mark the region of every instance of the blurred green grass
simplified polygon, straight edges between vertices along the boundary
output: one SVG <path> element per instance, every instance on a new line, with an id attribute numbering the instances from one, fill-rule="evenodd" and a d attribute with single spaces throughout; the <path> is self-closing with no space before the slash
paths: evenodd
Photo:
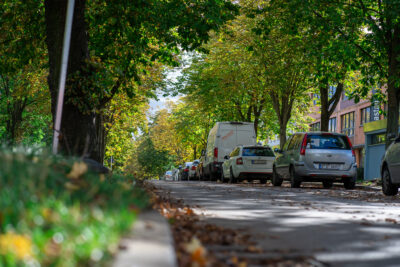
<path id="1" fill-rule="evenodd" d="M 106 175 L 90 172 L 85 164 L 78 159 L 69 159 L 44 153 L 28 152 L 22 149 L 15 151 L 0 149 L 0 266 L 104 266 L 118 249 L 118 242 L 121 236 L 129 230 L 139 210 L 145 208 L 148 204 L 148 198 L 145 192 L 136 186 L 134 178 L 120 175 Z"/>

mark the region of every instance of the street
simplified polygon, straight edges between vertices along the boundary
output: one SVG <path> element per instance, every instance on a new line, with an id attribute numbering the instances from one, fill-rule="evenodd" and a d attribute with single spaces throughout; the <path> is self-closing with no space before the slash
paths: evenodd
<path id="1" fill-rule="evenodd" d="M 305 184 L 299 189 L 291 189 L 284 182 L 283 187 L 273 187 L 270 183 L 266 185 L 256 184 L 239 184 L 235 185 L 210 182 L 203 182 L 151 181 L 163 193 L 170 193 L 171 198 L 182 199 L 184 203 L 191 206 L 197 214 L 201 214 L 201 219 L 206 222 L 233 229 L 242 229 L 250 235 L 252 240 L 263 250 L 257 257 L 271 258 L 278 257 L 309 257 L 315 259 L 315 264 L 321 266 L 400 266 L 400 261 L 400 211 L 400 199 L 396 197 L 386 197 L 376 189 L 367 189 L 345 190 L 341 184 L 330 189 L 323 189 L 320 184 Z M 209 251 L 214 249 L 217 256 L 222 247 L 208 247 Z M 224 249 L 234 253 L 242 253 L 234 248 Z"/>

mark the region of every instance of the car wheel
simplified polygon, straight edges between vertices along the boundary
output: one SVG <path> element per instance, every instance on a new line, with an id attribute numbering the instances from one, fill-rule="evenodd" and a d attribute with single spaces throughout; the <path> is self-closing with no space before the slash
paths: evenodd
<path id="1" fill-rule="evenodd" d="M 299 178 L 297 174 L 296 175 L 294 167 L 291 167 L 290 170 L 290 177 L 291 187 L 294 188 L 299 188 L 301 184 L 301 178 Z"/>
<path id="2" fill-rule="evenodd" d="M 346 180 L 344 183 L 344 188 L 350 190 L 355 188 L 355 181 L 350 180 Z"/>
<path id="3" fill-rule="evenodd" d="M 272 184 L 275 186 L 281 186 L 281 185 L 283 181 L 283 180 L 276 171 L 275 167 L 274 165 L 273 169 Z"/>
<path id="4" fill-rule="evenodd" d="M 260 181 L 261 184 L 266 184 L 267 180 L 267 178 L 261 178 Z"/>
<path id="5" fill-rule="evenodd" d="M 397 194 L 398 192 L 398 185 L 396 185 L 391 182 L 391 178 L 390 173 L 387 167 L 385 166 L 382 173 L 382 190 L 385 195 L 389 196 L 393 196 Z"/>
<path id="6" fill-rule="evenodd" d="M 230 169 L 230 176 L 229 183 L 233 184 L 237 183 L 237 179 L 234 177 L 232 169 Z"/>
<path id="7" fill-rule="evenodd" d="M 333 186 L 333 182 L 331 181 L 323 181 L 322 184 L 323 182 L 323 187 L 326 189 L 328 189 L 332 187 Z"/>

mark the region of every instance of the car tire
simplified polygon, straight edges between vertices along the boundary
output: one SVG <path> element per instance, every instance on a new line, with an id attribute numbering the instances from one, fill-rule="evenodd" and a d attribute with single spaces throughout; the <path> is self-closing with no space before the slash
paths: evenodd
<path id="1" fill-rule="evenodd" d="M 301 179 L 296 173 L 294 167 L 290 167 L 290 177 L 291 187 L 294 188 L 299 188 L 301 185 Z"/>
<path id="2" fill-rule="evenodd" d="M 261 178 L 260 180 L 260 184 L 266 184 L 267 182 L 267 178 Z"/>
<path id="3" fill-rule="evenodd" d="M 322 183 L 324 188 L 327 189 L 332 188 L 333 184 L 333 181 L 323 181 Z"/>
<path id="4" fill-rule="evenodd" d="M 272 183 L 275 186 L 281 186 L 283 181 L 283 180 L 276 171 L 275 166 L 273 168 Z"/>
<path id="5" fill-rule="evenodd" d="M 237 183 L 237 178 L 234 177 L 233 172 L 231 167 L 230 172 L 230 174 L 229 183 L 233 184 Z"/>
<path id="6" fill-rule="evenodd" d="M 399 186 L 392 183 L 390 173 L 387 167 L 386 166 L 383 168 L 382 175 L 382 192 L 387 196 L 392 196 L 397 195 Z"/>
<path id="7" fill-rule="evenodd" d="M 344 188 L 350 190 L 354 189 L 355 187 L 355 181 L 349 180 L 348 180 L 344 182 Z"/>

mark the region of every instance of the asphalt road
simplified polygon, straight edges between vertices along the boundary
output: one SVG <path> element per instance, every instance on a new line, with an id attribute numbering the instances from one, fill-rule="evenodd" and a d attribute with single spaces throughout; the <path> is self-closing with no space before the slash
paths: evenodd
<path id="1" fill-rule="evenodd" d="M 250 234 L 259 247 L 263 248 L 263 254 L 258 257 L 275 257 L 279 256 L 292 257 L 300 256 L 311 257 L 323 266 L 400 266 L 400 208 L 400 197 L 385 197 L 379 190 L 346 190 L 338 186 L 331 189 L 324 189 L 318 185 L 304 185 L 298 189 L 291 189 L 285 183 L 283 187 L 274 187 L 269 184 L 265 185 L 255 184 L 241 184 L 235 185 L 206 182 L 199 182 L 153 181 L 154 185 L 164 192 L 169 192 L 171 197 L 183 200 L 185 204 L 195 207 L 196 212 L 202 214 L 202 220 L 229 228 L 240 229 Z"/>

